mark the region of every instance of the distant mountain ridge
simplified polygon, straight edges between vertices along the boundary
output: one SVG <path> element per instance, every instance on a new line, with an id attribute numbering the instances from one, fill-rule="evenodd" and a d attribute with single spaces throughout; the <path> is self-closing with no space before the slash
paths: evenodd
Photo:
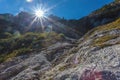
<path id="1" fill-rule="evenodd" d="M 34 15 L 27 12 L 20 12 L 18 15 L 14 16 L 11 14 L 0 14 L 0 19 L 3 23 L 4 21 L 4 24 L 0 24 L 1 25 L 0 28 L 1 32 L 3 32 L 7 30 L 7 32 L 13 33 L 15 31 L 19 31 L 20 33 L 33 32 L 42 32 L 42 27 L 40 21 L 36 21 L 33 23 L 32 23 L 34 19 L 33 15 L 34 17 Z M 60 22 L 61 18 L 51 15 L 47 17 L 51 19 L 52 20 L 47 20 L 46 18 L 44 22 L 43 20 L 44 31 L 46 31 L 50 28 L 48 27 L 51 26 L 53 31 L 57 32 L 58 33 L 62 33 L 69 37 L 78 38 L 82 35 L 82 33 L 81 35 L 78 31 L 74 31 L 76 30 L 68 26 L 63 24 Z M 6 29 L 5 27 L 6 24 Z M 8 31 L 7 29 L 8 27 Z"/>
<path id="2" fill-rule="evenodd" d="M 69 31 L 66 30 L 68 32 L 67 36 L 72 35 L 73 35 L 72 37 L 77 37 L 77 38 L 83 35 L 91 29 L 97 26 L 106 24 L 111 22 L 115 20 L 120 17 L 120 4 L 119 0 L 116 1 L 106 5 L 103 7 L 93 12 L 89 15 L 77 20 L 71 19 L 73 20 L 67 20 L 63 18 L 59 18 L 59 17 L 53 15 L 49 15 L 48 18 L 50 18 L 55 21 L 52 22 L 48 20 L 47 19 L 44 23 L 44 27 L 50 26 L 49 25 L 54 27 L 53 30 L 60 33 L 65 33 L 66 35 L 65 30 L 65 29 L 59 30 L 62 29 L 58 27 L 67 27 L 67 29 L 70 28 L 68 29 L 73 28 L 70 30 L 74 30 L 70 32 L 73 32 L 73 34 L 71 34 L 69 32 L 71 31 L 67 30 Z M 0 15 L 0 19 L 4 19 L 15 24 L 21 28 L 21 32 L 25 30 L 28 26 L 30 26 L 31 23 L 33 19 L 33 15 L 27 12 L 20 12 L 18 15 L 14 16 L 11 14 L 2 14 Z M 35 24 L 38 22 L 33 23 L 33 24 L 30 29 L 27 30 L 30 31 L 34 31 L 38 30 L 41 31 L 40 26 L 40 24 Z M 57 25 L 53 23 L 57 23 L 59 25 Z M 74 34 L 75 33 L 76 33 L 75 36 Z M 75 30 L 75 32 L 73 31 Z M 57 29 L 58 28 L 60 29 Z"/>
<path id="3" fill-rule="evenodd" d="M 89 30 L 95 27 L 109 23 L 119 18 L 120 16 L 120 1 L 119 0 L 115 1 L 109 4 L 107 4 L 101 8 L 94 11 L 90 14 L 89 15 L 82 18 L 78 20 L 67 20 L 69 21 L 65 23 L 67 24 L 72 27 L 73 27 L 77 30 L 81 32 L 86 33 L 87 31 L 85 30 L 89 29 Z"/>

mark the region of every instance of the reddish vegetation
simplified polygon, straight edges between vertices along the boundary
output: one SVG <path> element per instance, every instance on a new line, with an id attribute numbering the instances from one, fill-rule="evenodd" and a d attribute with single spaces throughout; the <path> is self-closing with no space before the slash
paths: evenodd
<path id="1" fill-rule="evenodd" d="M 89 70 L 85 70 L 80 79 L 81 80 L 117 80 L 115 76 L 112 72 L 104 71 L 95 71 Z"/>

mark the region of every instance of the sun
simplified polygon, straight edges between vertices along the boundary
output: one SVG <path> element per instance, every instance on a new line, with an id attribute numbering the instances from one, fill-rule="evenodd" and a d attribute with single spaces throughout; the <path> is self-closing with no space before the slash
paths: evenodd
<path id="1" fill-rule="evenodd" d="M 43 4 L 37 4 L 31 8 L 32 15 L 33 15 L 31 19 L 32 19 L 32 21 L 29 26 L 29 27 L 33 27 L 32 26 L 35 22 L 38 26 L 39 24 L 41 28 L 42 27 L 43 32 L 45 27 L 44 22 L 47 20 L 49 20 L 48 15 L 50 14 L 50 10 L 52 10 L 55 6 L 50 7 L 48 8 Z"/>
<path id="2" fill-rule="evenodd" d="M 32 2 L 34 0 L 25 0 L 28 2 Z"/>
<path id="3" fill-rule="evenodd" d="M 45 17 L 44 16 L 45 12 L 43 10 L 39 9 L 40 10 L 35 10 L 35 16 L 39 18 Z"/>

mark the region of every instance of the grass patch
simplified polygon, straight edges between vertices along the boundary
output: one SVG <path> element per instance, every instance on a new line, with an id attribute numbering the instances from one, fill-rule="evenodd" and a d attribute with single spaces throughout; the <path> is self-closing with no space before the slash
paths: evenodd
<path id="1" fill-rule="evenodd" d="M 105 42 L 116 38 L 119 36 L 116 35 L 105 35 L 107 36 L 100 37 L 96 39 L 93 41 L 93 45 L 91 46 L 95 46 L 103 48 L 103 47 L 110 46 L 110 44 L 105 44 Z"/>
<path id="2" fill-rule="evenodd" d="M 82 41 L 85 41 L 90 38 L 90 36 L 94 35 L 94 34 L 99 32 L 102 31 L 102 32 L 106 31 L 107 33 L 107 31 L 116 30 L 120 30 L 120 18 L 115 21 L 111 23 L 105 25 L 99 26 L 91 30 L 85 34 L 83 38 L 85 39 Z M 108 37 L 109 37 L 109 36 L 108 35 Z"/>

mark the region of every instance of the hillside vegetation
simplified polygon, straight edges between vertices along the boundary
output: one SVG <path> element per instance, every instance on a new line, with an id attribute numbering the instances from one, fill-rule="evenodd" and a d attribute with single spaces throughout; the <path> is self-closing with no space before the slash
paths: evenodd
<path id="1" fill-rule="evenodd" d="M 13 35 L 9 33 L 5 33 L 6 37 L 2 39 L 0 39 L 0 62 L 7 61 L 5 60 L 11 59 L 17 56 L 23 55 L 27 55 L 25 54 L 30 53 L 37 50 L 37 51 L 41 50 L 41 49 L 49 46 L 57 42 L 58 41 L 62 41 L 64 38 L 64 34 L 58 34 L 54 32 L 49 32 L 39 33 L 27 32 L 29 33 L 21 34 L 23 35 L 17 34 Z"/>

